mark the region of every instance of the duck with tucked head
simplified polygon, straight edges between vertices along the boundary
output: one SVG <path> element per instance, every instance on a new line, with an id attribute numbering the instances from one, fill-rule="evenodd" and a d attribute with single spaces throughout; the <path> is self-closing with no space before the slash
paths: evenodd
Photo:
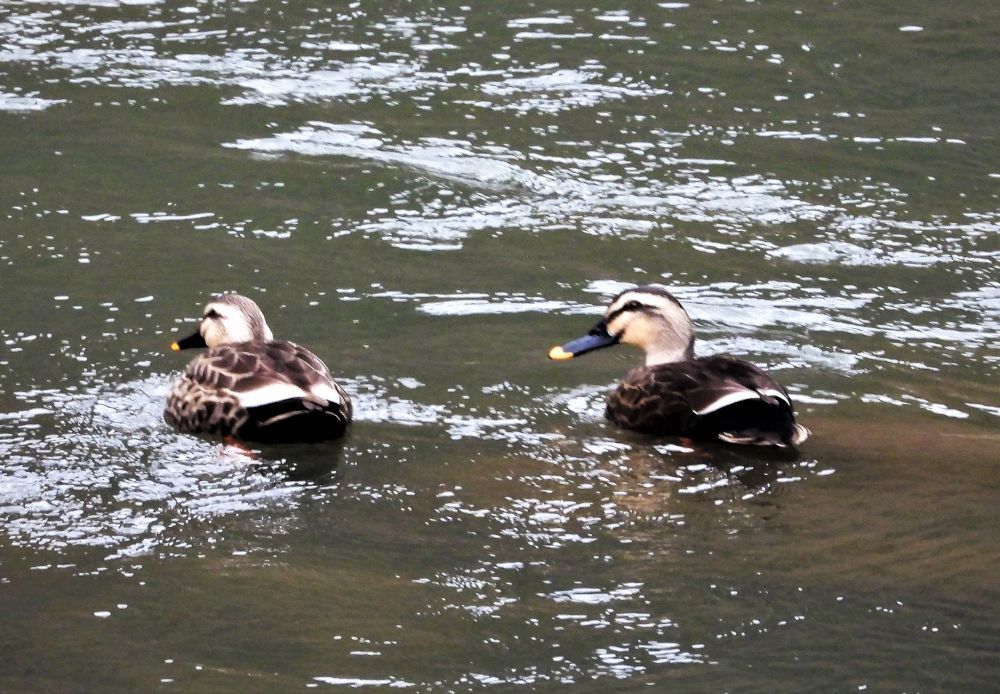
<path id="1" fill-rule="evenodd" d="M 164 420 L 182 432 L 220 436 L 267 443 L 290 442 L 312 442 L 337 438 L 343 435 L 353 415 L 350 397 L 334 380 L 327 366 L 312 352 L 291 342 L 275 339 L 255 301 L 237 294 L 225 294 L 213 297 L 205 307 L 196 333 L 172 343 L 171 349 L 209 348 L 191 361 L 169 392 L 164 413 Z"/>
<path id="2" fill-rule="evenodd" d="M 624 291 L 611 300 L 603 318 L 584 336 L 550 350 L 549 357 L 555 360 L 566 360 L 594 350 L 622 343 L 634 345 L 646 351 L 645 366 L 631 370 L 608 398 L 605 416 L 619 426 L 651 434 L 686 437 L 697 440 L 720 440 L 727 443 L 795 448 L 809 437 L 809 430 L 796 423 L 792 403 L 787 391 L 763 370 L 748 362 L 725 355 L 694 358 L 694 332 L 691 320 L 677 299 L 661 287 L 649 284 Z"/>

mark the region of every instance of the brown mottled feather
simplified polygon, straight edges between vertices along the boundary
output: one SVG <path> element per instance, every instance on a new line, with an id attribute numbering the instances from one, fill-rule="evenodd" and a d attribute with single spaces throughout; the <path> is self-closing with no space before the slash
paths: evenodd
<path id="1" fill-rule="evenodd" d="M 350 397 L 334 380 L 326 365 L 309 351 L 289 341 L 271 341 L 221 345 L 205 351 L 190 362 L 168 396 L 164 419 L 182 431 L 244 438 L 254 440 L 314 440 L 339 436 L 353 416 Z M 308 392 L 313 385 L 324 384 L 335 389 L 341 396 L 342 406 L 309 393 L 305 397 L 247 409 L 242 407 L 236 394 L 279 384 L 291 385 Z M 309 430 L 305 420 L 310 413 L 323 430 Z M 330 415 L 319 420 L 314 418 L 320 414 Z"/>
<path id="2" fill-rule="evenodd" d="M 705 415 L 696 414 L 725 396 L 743 391 L 777 391 L 787 396 L 786 391 L 767 373 L 750 363 L 727 356 L 714 356 L 687 361 L 637 368 L 630 371 L 608 399 L 605 416 L 622 427 L 653 434 L 686 436 L 697 439 L 718 438 L 720 434 L 741 433 L 782 445 L 793 445 L 796 434 L 793 411 L 788 402 L 776 397 L 764 394 L 760 398 L 732 404 Z"/>

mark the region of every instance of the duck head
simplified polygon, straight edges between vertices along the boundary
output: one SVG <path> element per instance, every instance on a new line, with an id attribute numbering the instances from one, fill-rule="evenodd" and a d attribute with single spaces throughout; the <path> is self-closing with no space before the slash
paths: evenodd
<path id="1" fill-rule="evenodd" d="M 646 285 L 624 291 L 612 299 L 602 319 L 586 335 L 550 350 L 549 359 L 566 360 L 594 350 L 620 343 L 633 345 L 645 350 L 647 366 L 688 360 L 693 358 L 694 333 L 692 323 L 687 313 L 675 297 L 661 287 L 654 285 Z"/>
<path id="2" fill-rule="evenodd" d="M 172 351 L 190 348 L 207 347 L 211 348 L 221 345 L 257 341 L 268 341 L 274 338 L 258 305 L 249 298 L 235 294 L 224 294 L 213 297 L 205 307 L 196 332 L 171 344 Z"/>

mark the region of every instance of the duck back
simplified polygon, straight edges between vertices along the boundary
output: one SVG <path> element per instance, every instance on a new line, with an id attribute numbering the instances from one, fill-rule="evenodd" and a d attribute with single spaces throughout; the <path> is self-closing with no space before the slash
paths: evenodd
<path id="1" fill-rule="evenodd" d="M 349 396 L 333 379 L 327 366 L 310 351 L 288 341 L 274 340 L 218 346 L 208 350 L 191 361 L 182 376 L 176 381 L 168 395 L 164 419 L 182 432 L 236 437 L 245 440 L 267 443 L 328 440 L 343 436 L 352 417 L 352 406 Z"/>
<path id="2" fill-rule="evenodd" d="M 682 436 L 700 440 L 716 439 L 732 443 L 783 446 L 796 446 L 806 438 L 809 431 L 795 423 L 793 408 L 787 392 L 769 374 L 748 362 L 727 356 L 713 356 L 680 362 L 638 368 L 630 371 L 608 399 L 605 416 L 622 427 L 650 434 Z"/>

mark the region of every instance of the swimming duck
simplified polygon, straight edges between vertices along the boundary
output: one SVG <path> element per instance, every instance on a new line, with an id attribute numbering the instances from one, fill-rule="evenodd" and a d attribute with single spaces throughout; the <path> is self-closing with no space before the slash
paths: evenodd
<path id="1" fill-rule="evenodd" d="M 350 397 L 333 379 L 327 366 L 312 352 L 291 342 L 275 339 L 259 307 L 249 298 L 235 294 L 213 296 L 205 307 L 196 332 L 171 344 L 172 351 L 203 347 L 209 348 L 191 361 L 168 394 L 164 420 L 182 432 L 214 435 L 268 443 L 317 441 L 337 438 L 343 435 L 353 415 Z"/>
<path id="2" fill-rule="evenodd" d="M 767 373 L 751 363 L 725 355 L 694 358 L 694 325 L 678 300 L 661 286 L 647 285 L 627 290 L 614 297 L 601 320 L 584 336 L 550 350 L 549 357 L 555 360 L 566 360 L 594 350 L 622 343 L 634 345 L 646 351 L 645 366 L 632 369 L 608 398 L 605 416 L 619 426 L 651 434 L 681 436 L 699 440 L 717 439 L 729 443 L 797 448 L 809 436 L 809 430 L 795 422 L 793 407 L 788 392 Z"/>

